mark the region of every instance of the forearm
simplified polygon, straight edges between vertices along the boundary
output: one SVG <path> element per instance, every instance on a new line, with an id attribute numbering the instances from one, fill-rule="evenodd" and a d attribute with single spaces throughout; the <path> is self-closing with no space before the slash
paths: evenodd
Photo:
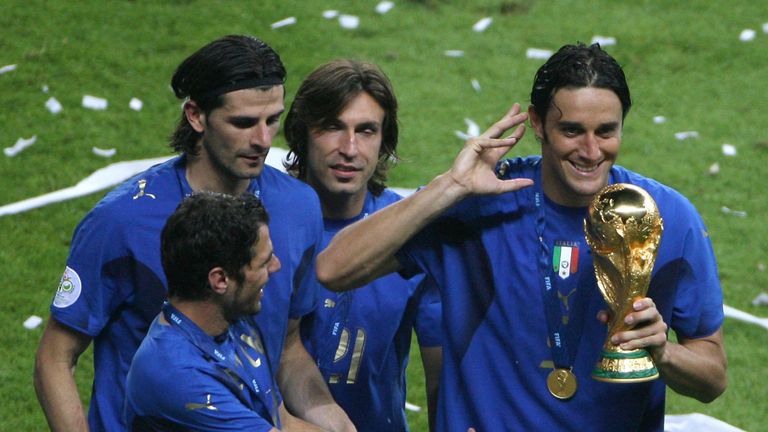
<path id="1" fill-rule="evenodd" d="M 286 409 L 295 416 L 330 431 L 354 431 L 354 427 L 345 412 L 336 404 L 315 363 L 302 344 L 298 334 L 298 320 L 292 320 L 281 360 L 278 376 L 278 384 L 284 399 Z"/>
<path id="2" fill-rule="evenodd" d="M 320 282 L 329 289 L 336 291 L 344 291 L 358 287 L 400 268 L 394 255 L 410 238 L 454 204 L 464 198 L 467 194 L 447 173 L 437 177 L 424 188 L 409 197 L 389 206 L 362 220 L 347 227 L 335 235 L 328 247 L 317 256 L 317 276 Z"/>
<path id="3" fill-rule="evenodd" d="M 47 361 L 43 358 L 37 357 L 34 375 L 34 385 L 38 400 L 42 408 L 51 431 L 87 431 L 88 427 L 83 407 L 80 400 L 73 374 L 74 368 L 69 365 L 54 361 Z"/>
<path id="4" fill-rule="evenodd" d="M 707 338 L 682 340 L 680 344 L 669 342 L 660 350 L 650 350 L 662 378 L 668 386 L 678 393 L 698 400 L 705 403 L 711 402 L 724 392 L 727 386 L 727 362 L 722 343 L 721 329 L 716 334 Z"/>

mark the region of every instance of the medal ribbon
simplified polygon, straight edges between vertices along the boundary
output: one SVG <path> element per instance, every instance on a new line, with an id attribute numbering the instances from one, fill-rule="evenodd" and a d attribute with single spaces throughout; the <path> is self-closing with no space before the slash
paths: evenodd
<path id="1" fill-rule="evenodd" d="M 162 309 L 164 316 L 169 324 L 178 328 L 189 341 L 204 353 L 206 359 L 220 365 L 224 370 L 226 376 L 231 376 L 230 371 L 236 375 L 253 396 L 251 400 L 256 399 L 261 400 L 267 408 L 269 416 L 272 420 L 273 426 L 280 427 L 275 384 L 270 370 L 268 374 L 271 382 L 265 384 L 258 374 L 252 373 L 256 369 L 251 367 L 248 361 L 243 363 L 236 360 L 235 352 L 225 353 L 220 350 L 212 337 L 204 332 L 193 322 L 168 302 L 164 302 Z M 249 356 L 254 359 L 261 358 L 268 365 L 268 357 L 240 341 L 240 337 L 232 330 L 234 326 L 230 325 L 227 332 L 227 337 L 233 348 L 238 347 L 250 353 Z M 259 408 L 251 401 L 250 408 L 256 412 L 260 412 Z M 240 391 L 240 386 L 230 386 L 232 390 Z M 239 398 L 245 403 L 248 399 L 244 397 Z M 260 339 L 258 331 L 254 331 L 255 335 Z M 256 386 L 259 390 L 257 393 Z"/>
<path id="2" fill-rule="evenodd" d="M 539 162 L 536 172 L 534 203 L 537 211 L 536 228 L 536 234 L 540 244 L 540 252 L 538 260 L 539 275 L 543 287 L 542 292 L 547 325 L 551 347 L 550 347 L 555 368 L 572 369 L 573 356 L 568 350 L 566 338 L 566 327 L 563 323 L 560 302 L 557 289 L 553 283 L 550 249 L 544 236 L 546 226 L 544 204 L 544 196 L 541 184 L 541 166 Z"/>

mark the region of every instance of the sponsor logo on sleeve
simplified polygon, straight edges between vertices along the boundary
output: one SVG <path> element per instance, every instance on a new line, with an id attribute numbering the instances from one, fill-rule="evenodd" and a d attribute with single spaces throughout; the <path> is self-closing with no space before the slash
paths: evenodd
<path id="1" fill-rule="evenodd" d="M 81 281 L 79 276 L 75 270 L 67 266 L 63 274 L 52 305 L 59 308 L 65 308 L 75 303 L 81 294 Z"/>

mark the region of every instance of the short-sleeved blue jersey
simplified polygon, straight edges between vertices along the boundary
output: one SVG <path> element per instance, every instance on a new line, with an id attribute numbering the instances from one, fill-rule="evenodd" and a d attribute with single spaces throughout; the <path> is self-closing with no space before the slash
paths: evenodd
<path id="1" fill-rule="evenodd" d="M 266 431 L 280 427 L 278 408 L 280 402 L 274 387 L 273 374 L 268 360 L 258 342 L 261 338 L 257 329 L 247 320 L 238 320 L 218 342 L 195 326 L 199 337 L 205 337 L 210 345 L 225 356 L 239 359 L 239 364 L 248 369 L 248 379 L 244 380 L 225 362 L 218 362 L 177 327 L 158 317 L 152 324 L 147 335 L 137 351 L 126 379 L 125 413 L 128 431 L 175 431 L 184 430 L 207 431 Z"/>
<path id="2" fill-rule="evenodd" d="M 408 431 L 404 408 L 406 397 L 406 370 L 412 334 L 414 328 L 421 346 L 439 346 L 441 342 L 441 311 L 438 291 L 422 274 L 406 280 L 397 274 L 390 274 L 356 290 L 340 293 L 336 293 L 321 287 L 318 291 L 319 296 L 318 309 L 302 320 L 302 338 L 308 351 L 316 360 L 334 398 L 360 431 Z M 400 199 L 393 191 L 385 190 L 379 197 L 367 194 L 363 210 L 357 217 L 346 220 L 324 220 L 325 226 L 323 245 L 327 245 L 335 234 L 344 227 Z"/>
<path id="3" fill-rule="evenodd" d="M 110 431 L 124 429 L 122 414 L 125 391 L 125 377 L 135 352 L 166 297 L 166 282 L 160 258 L 160 234 L 165 222 L 185 196 L 193 193 L 185 177 L 185 157 L 181 156 L 155 166 L 127 181 L 108 193 L 80 223 L 75 231 L 65 271 L 51 307 L 51 315 L 66 326 L 93 337 L 95 375 L 88 422 L 92 431 Z M 270 277 L 262 302 L 264 311 L 256 317 L 273 365 L 279 364 L 288 320 L 302 316 L 314 309 L 317 283 L 314 272 L 314 260 L 322 238 L 322 218 L 317 196 L 309 186 L 269 166 L 265 166 L 260 176 L 250 183 L 249 191 L 260 197 L 270 215 L 270 232 L 275 252 L 282 264 L 281 270 Z"/>
<path id="4" fill-rule="evenodd" d="M 546 379 L 554 364 L 549 343 L 539 258 L 542 248 L 536 224 L 541 214 L 535 203 L 536 195 L 542 196 L 539 157 L 510 160 L 506 178 L 532 178 L 536 186 L 504 195 L 472 197 L 464 200 L 413 238 L 397 255 L 406 275 L 423 270 L 440 286 L 446 331 L 443 341 L 444 358 L 438 410 L 438 430 L 465 432 L 470 425 L 479 431 L 520 430 L 663 430 L 665 389 L 663 380 L 621 385 L 596 381 L 590 377 L 606 337 L 606 327 L 595 318 L 598 311 L 607 309 L 596 283 L 591 255 L 584 238 L 583 221 L 587 209 L 561 207 L 545 199 L 542 205 L 544 223 L 543 238 L 551 253 L 567 251 L 579 264 L 560 275 L 551 263 L 547 267 L 559 293 L 562 319 L 566 324 L 566 341 L 579 388 L 570 400 L 555 399 L 547 390 Z M 722 295 L 713 251 L 705 226 L 692 204 L 673 189 L 614 165 L 609 182 L 633 183 L 647 190 L 656 202 L 665 225 L 648 293 L 669 326 L 681 337 L 696 338 L 712 335 L 723 322 Z"/>

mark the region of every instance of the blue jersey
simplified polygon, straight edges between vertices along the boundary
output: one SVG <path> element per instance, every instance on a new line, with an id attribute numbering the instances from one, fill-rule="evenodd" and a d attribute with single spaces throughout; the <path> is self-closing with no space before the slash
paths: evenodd
<path id="1" fill-rule="evenodd" d="M 264 353 L 260 334 L 247 318 L 237 321 L 218 340 L 206 334 L 179 312 L 163 310 L 171 318 L 161 322 L 159 318 L 153 322 L 146 337 L 137 351 L 126 380 L 126 398 L 125 409 L 128 431 L 174 431 L 185 430 L 208 431 L 267 431 L 280 426 L 277 395 L 269 362 Z M 175 324 L 174 320 L 184 326 Z"/>
<path id="2" fill-rule="evenodd" d="M 112 431 L 124 429 L 122 414 L 125 390 L 125 377 L 135 352 L 166 297 L 166 282 L 160 258 L 160 233 L 167 219 L 186 195 L 193 193 L 185 176 L 185 157 L 181 156 L 151 168 L 119 186 L 105 196 L 81 222 L 75 231 L 65 271 L 51 307 L 51 314 L 56 320 L 73 329 L 93 337 L 95 375 L 88 419 L 91 431 Z M 282 269 L 270 277 L 262 302 L 263 310 L 256 319 L 264 336 L 272 364 L 278 365 L 289 318 L 298 318 L 314 309 L 316 285 L 314 271 L 314 259 L 322 237 L 321 213 L 317 196 L 311 188 L 269 166 L 265 166 L 260 176 L 250 183 L 249 192 L 259 195 L 270 215 L 270 232 L 275 252 L 282 264 Z"/>
<path id="3" fill-rule="evenodd" d="M 417 235 L 397 253 L 405 273 L 424 270 L 440 285 L 445 316 L 457 318 L 445 320 L 444 357 L 438 411 L 438 430 L 465 432 L 470 425 L 480 431 L 515 430 L 663 430 L 665 387 L 663 380 L 621 385 L 592 380 L 591 372 L 599 358 L 608 329 L 595 318 L 598 311 L 608 309 L 597 287 L 590 251 L 584 240 L 583 224 L 586 208 L 563 208 L 542 197 L 539 157 L 512 160 L 505 178 L 532 178 L 536 186 L 513 193 L 467 198 Z M 713 250 L 702 220 L 690 202 L 670 188 L 615 165 L 609 182 L 633 183 L 647 190 L 657 203 L 665 225 L 648 293 L 666 322 L 682 338 L 701 338 L 718 331 L 723 321 L 722 297 Z M 568 355 L 579 386 L 573 398 L 564 401 L 554 398 L 547 389 L 546 378 L 554 365 L 545 310 L 542 271 L 555 280 Z M 553 254 L 564 253 L 572 266 L 552 265 L 561 260 Z M 543 250 L 549 251 L 545 261 L 539 259 Z"/>
<path id="4" fill-rule="evenodd" d="M 404 407 L 406 399 L 406 369 L 412 334 L 414 328 L 421 346 L 439 346 L 441 342 L 441 311 L 437 289 L 420 275 L 407 280 L 396 274 L 389 274 L 359 289 L 341 293 L 336 293 L 321 287 L 319 291 L 319 304 L 317 310 L 302 320 L 302 338 L 308 351 L 316 360 L 334 398 L 360 431 L 408 431 Z M 327 245 L 335 234 L 344 227 L 400 199 L 399 195 L 386 189 L 379 197 L 367 194 L 363 212 L 357 217 L 347 220 L 325 220 L 323 245 Z"/>

